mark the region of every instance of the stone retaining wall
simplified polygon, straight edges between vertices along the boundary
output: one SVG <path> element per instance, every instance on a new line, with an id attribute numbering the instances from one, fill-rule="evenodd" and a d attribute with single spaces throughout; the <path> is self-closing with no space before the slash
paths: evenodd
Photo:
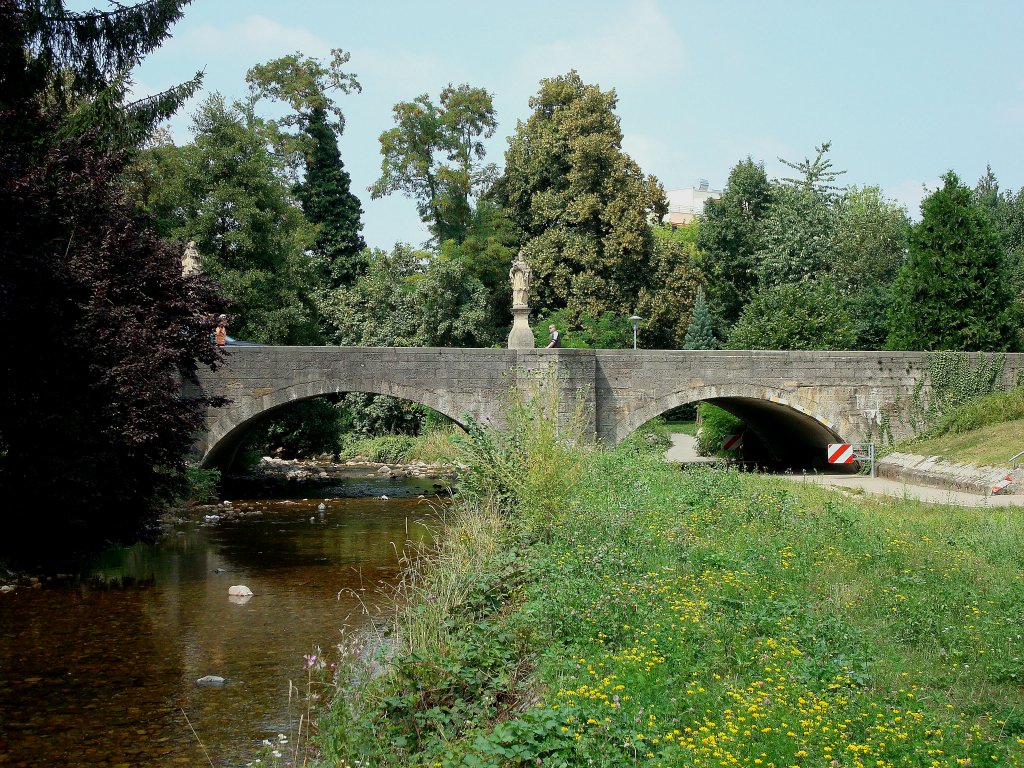
<path id="1" fill-rule="evenodd" d="M 1009 475 L 1015 480 L 1002 494 L 1018 494 L 1024 491 L 1024 469 L 1020 468 L 1012 472 L 1007 468 L 957 464 L 939 457 L 893 452 L 877 463 L 877 472 L 880 477 L 937 487 L 948 488 L 976 493 L 991 494 L 992 485 Z"/>

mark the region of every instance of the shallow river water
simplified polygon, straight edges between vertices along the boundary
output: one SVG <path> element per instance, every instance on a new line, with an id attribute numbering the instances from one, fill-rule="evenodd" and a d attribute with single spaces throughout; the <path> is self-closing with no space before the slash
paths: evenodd
<path id="1" fill-rule="evenodd" d="M 367 478 L 365 470 L 355 470 L 331 487 L 299 491 L 309 498 L 232 500 L 238 516 L 209 523 L 200 512 L 195 521 L 180 524 L 162 541 L 107 552 L 89 573 L 0 595 L 0 766 L 137 766 L 210 765 L 184 714 L 216 767 L 239 766 L 253 759 L 262 740 L 294 732 L 299 707 L 288 702 L 289 680 L 305 688 L 304 655 L 335 646 L 344 632 L 360 628 L 383 603 L 381 585 L 393 584 L 398 574 L 398 555 L 407 541 L 423 541 L 435 501 L 432 482 Z M 228 599 L 228 588 L 242 583 L 256 594 L 242 605 Z M 224 687 L 198 687 L 195 682 L 208 674 L 226 678 Z"/>

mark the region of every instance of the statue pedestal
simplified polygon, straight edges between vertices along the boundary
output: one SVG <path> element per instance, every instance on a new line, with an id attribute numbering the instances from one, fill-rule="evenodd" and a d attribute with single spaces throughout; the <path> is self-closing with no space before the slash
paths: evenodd
<path id="1" fill-rule="evenodd" d="M 508 338 L 508 349 L 531 349 L 535 348 L 535 338 L 529 324 L 530 307 L 526 306 L 514 306 L 512 310 L 514 317 L 512 328 Z"/>

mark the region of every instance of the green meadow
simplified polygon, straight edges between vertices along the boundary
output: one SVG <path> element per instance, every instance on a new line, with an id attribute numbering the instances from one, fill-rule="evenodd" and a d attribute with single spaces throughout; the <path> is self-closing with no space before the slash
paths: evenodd
<path id="1" fill-rule="evenodd" d="M 552 419 L 523 412 L 504 435 L 480 431 L 463 446 L 473 474 L 444 514 L 436 549 L 410 556 L 393 615 L 380 625 L 380 635 L 345 646 L 337 667 L 311 677 L 317 735 L 294 751 L 319 765 L 468 766 L 816 766 L 843 767 L 1024 765 L 1024 569 L 1024 522 L 1012 511 L 929 506 L 910 501 L 861 499 L 768 477 L 711 469 L 682 472 L 665 464 L 642 436 L 611 452 L 572 447 L 555 434 Z"/>

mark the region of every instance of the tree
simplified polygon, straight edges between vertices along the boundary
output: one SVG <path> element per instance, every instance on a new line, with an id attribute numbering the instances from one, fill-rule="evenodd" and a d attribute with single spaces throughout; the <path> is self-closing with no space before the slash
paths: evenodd
<path id="1" fill-rule="evenodd" d="M 54 558 L 84 551 L 109 539 L 130 539 L 151 519 L 159 503 L 182 487 L 186 453 L 201 422 L 199 407 L 207 400 L 181 397 L 180 381 L 194 376 L 198 364 L 214 364 L 218 355 L 209 340 L 213 317 L 223 306 L 207 279 L 182 276 L 181 250 L 158 239 L 148 218 L 140 214 L 121 177 L 135 142 L 198 85 L 197 80 L 134 106 L 122 103 L 129 70 L 165 38 L 185 2 L 158 0 L 101 14 L 68 13 L 60 1 L 2 0 L 0 14 L 0 206 L 18 215 L 1 217 L 0 230 L 0 333 L 4 366 L 0 394 L 5 405 L 0 420 L 0 492 L 9 500 L 0 547 L 5 555 L 34 563 L 43 548 Z M 32 499 L 47 515 L 30 515 L 14 500 Z"/>
<path id="2" fill-rule="evenodd" d="M 922 220 L 911 228 L 908 257 L 895 281 L 892 306 L 888 318 L 888 349 L 999 351 L 1014 349 L 1019 345 L 1017 308 L 1008 281 L 1005 258 L 994 227 L 988 215 L 973 200 L 971 190 L 962 184 L 956 174 L 951 171 L 943 175 L 943 185 L 922 202 Z"/>
<path id="3" fill-rule="evenodd" d="M 731 349 L 809 350 L 850 349 L 855 339 L 852 322 L 846 307 L 844 296 L 830 280 L 826 279 L 815 283 L 803 284 L 784 284 L 760 289 L 752 298 L 728 336 L 725 347 Z"/>
<path id="4" fill-rule="evenodd" d="M 652 228 L 654 239 L 650 280 L 641 290 L 636 306 L 637 314 L 645 318 L 643 333 L 644 346 L 648 348 L 678 348 L 683 345 L 690 316 L 702 278 L 697 262 L 695 241 L 699 235 L 700 222 L 694 222 L 689 225 L 675 229 L 660 225 Z"/>
<path id="5" fill-rule="evenodd" d="M 726 187 L 720 199 L 707 201 L 696 244 L 701 257 L 701 265 L 707 281 L 708 297 L 716 327 L 720 335 L 727 331 L 737 320 L 743 307 L 756 287 L 755 254 L 759 247 L 759 225 L 766 212 L 772 196 L 772 189 L 764 170 L 763 164 L 755 163 L 749 156 L 731 170 Z"/>
<path id="6" fill-rule="evenodd" d="M 789 178 L 773 183 L 771 197 L 758 228 L 757 249 L 754 259 L 758 286 L 764 288 L 786 283 L 814 281 L 831 271 L 835 258 L 831 247 L 836 224 L 835 219 L 836 186 L 830 183 L 845 172 L 831 170 L 832 162 L 824 158 L 831 145 L 827 142 L 816 148 L 817 155 L 813 161 L 805 158 L 802 162 L 792 162 L 779 158 L 780 162 L 800 172 L 803 178 Z"/>
<path id="7" fill-rule="evenodd" d="M 489 346 L 498 340 L 490 336 L 488 292 L 479 280 L 468 272 L 465 263 L 397 244 L 391 252 L 371 251 L 368 268 L 353 284 L 330 291 L 323 304 L 326 318 L 336 331 L 332 339 L 342 345 L 382 346 Z M 349 394 L 341 401 L 349 411 L 355 430 L 365 433 L 416 432 L 422 423 L 422 411 L 394 398 L 362 394 Z"/>
<path id="8" fill-rule="evenodd" d="M 554 324 L 561 332 L 561 345 L 566 348 L 589 349 L 623 349 L 632 347 L 632 325 L 628 318 L 620 313 L 604 312 L 595 317 L 586 313 L 574 317 L 566 308 L 549 313 L 540 314 L 533 326 L 536 347 L 545 348 L 549 341 L 548 325 Z"/>
<path id="9" fill-rule="evenodd" d="M 854 349 L 882 349 L 886 338 L 886 314 L 891 301 L 892 284 L 906 256 L 910 222 L 904 208 L 883 198 L 880 189 L 872 186 L 861 188 L 855 186 L 847 189 L 834 205 L 834 229 L 830 251 L 832 279 L 849 296 L 849 309 L 856 336 Z"/>
<path id="10" fill-rule="evenodd" d="M 330 91 L 349 93 L 362 90 L 355 76 L 343 71 L 351 55 L 339 49 L 333 49 L 330 63 L 325 66 L 316 59 L 297 53 L 251 68 L 246 76 L 254 103 L 264 97 L 288 103 L 294 112 L 280 120 L 268 122 L 285 157 L 301 156 L 305 172 L 304 181 L 296 185 L 295 191 L 308 221 L 318 227 L 313 246 L 325 279 L 335 286 L 349 284 L 366 268 L 365 243 L 362 237 L 361 203 L 351 191 L 351 179 L 342 162 L 337 142 L 344 128 L 344 115 L 329 96 Z M 280 125 L 298 127 L 298 136 L 280 132 Z"/>
<path id="11" fill-rule="evenodd" d="M 1015 194 L 1010 190 L 1000 190 L 997 180 L 989 165 L 985 175 L 980 179 L 974 190 L 974 200 L 988 215 L 994 226 L 1007 258 L 1007 270 L 1010 276 L 1012 290 L 1019 304 L 1024 305 L 1024 187 Z"/>
<path id="12" fill-rule="evenodd" d="M 533 112 L 509 140 L 505 172 L 496 185 L 495 194 L 523 235 L 523 249 L 539 286 L 532 302 L 539 312 L 567 308 L 574 317 L 586 314 L 597 316 L 606 311 L 631 314 L 643 289 L 651 284 L 654 241 L 648 219 L 659 219 L 668 211 L 663 188 L 653 176 L 646 176 L 622 148 L 622 134 L 616 110 L 616 94 L 584 83 L 574 70 L 566 75 L 543 80 L 537 94 L 529 102 Z"/>
<path id="13" fill-rule="evenodd" d="M 440 247 L 440 259 L 457 262 L 463 266 L 467 278 L 478 280 L 484 289 L 487 306 L 486 315 L 475 335 L 480 340 L 491 339 L 494 344 L 506 338 L 511 321 L 511 294 L 508 279 L 509 266 L 515 254 L 518 237 L 514 227 L 500 206 L 488 199 L 479 199 L 474 209 L 466 235 L 461 243 L 451 239 L 444 241 Z"/>
<path id="14" fill-rule="evenodd" d="M 709 350 L 717 348 L 718 344 L 713 332 L 710 313 L 703 288 L 699 286 L 697 295 L 684 340 L 683 349 L 690 350 Z"/>
<path id="15" fill-rule="evenodd" d="M 154 172 L 163 180 L 146 203 L 165 227 L 164 235 L 183 244 L 194 240 L 205 273 L 217 281 L 232 304 L 232 335 L 259 343 L 290 344 L 320 343 L 322 338 L 315 301 L 316 290 L 327 286 L 306 253 L 315 236 L 288 190 L 280 158 L 270 152 L 261 126 L 247 105 L 228 106 L 221 95 L 214 93 L 201 104 L 193 119 L 194 143 L 179 148 L 163 147 L 153 156 Z"/>
<path id="16" fill-rule="evenodd" d="M 335 329 L 334 341 L 343 345 L 386 346 L 488 346 L 498 340 L 487 336 L 488 294 L 481 282 L 468 273 L 465 264 L 403 245 L 396 245 L 392 252 L 372 251 L 368 271 L 351 286 L 333 290 L 324 304 L 328 319 Z"/>
<path id="17" fill-rule="evenodd" d="M 828 197 L 840 188 L 831 183 L 847 171 L 832 171 L 832 161 L 824 158 L 831 146 L 831 142 L 825 142 L 816 148 L 816 157 L 812 162 L 808 157 L 800 162 L 792 162 L 779 157 L 780 162 L 802 174 L 802 178 L 785 178 L 781 181 L 805 192 L 816 194 L 823 197 Z"/>
<path id="18" fill-rule="evenodd" d="M 832 244 L 835 227 L 835 216 L 829 198 L 824 197 L 812 188 L 796 187 L 785 184 L 774 184 L 771 197 L 757 231 L 757 244 L 753 259 L 757 286 L 764 288 L 790 283 L 812 282 L 832 270 L 833 261 Z"/>
<path id="19" fill-rule="evenodd" d="M 417 210 L 438 244 L 450 239 L 460 242 L 465 238 L 472 215 L 472 199 L 489 185 L 495 174 L 493 165 L 484 165 L 485 149 L 481 139 L 493 136 L 497 123 L 491 95 L 486 90 L 463 84 L 457 87 L 450 84 L 441 92 L 437 105 L 424 93 L 412 101 L 396 104 L 393 109 L 396 126 L 380 135 L 382 157 L 380 178 L 369 188 L 374 200 L 398 191 L 417 201 Z"/>
<path id="20" fill-rule="evenodd" d="M 877 186 L 858 187 L 853 185 L 836 201 L 834 227 L 830 249 L 833 255 L 831 273 L 836 282 L 845 288 L 854 288 L 865 283 L 877 282 L 890 283 L 898 272 L 906 256 L 910 222 L 905 209 L 900 205 L 885 199 Z"/>

